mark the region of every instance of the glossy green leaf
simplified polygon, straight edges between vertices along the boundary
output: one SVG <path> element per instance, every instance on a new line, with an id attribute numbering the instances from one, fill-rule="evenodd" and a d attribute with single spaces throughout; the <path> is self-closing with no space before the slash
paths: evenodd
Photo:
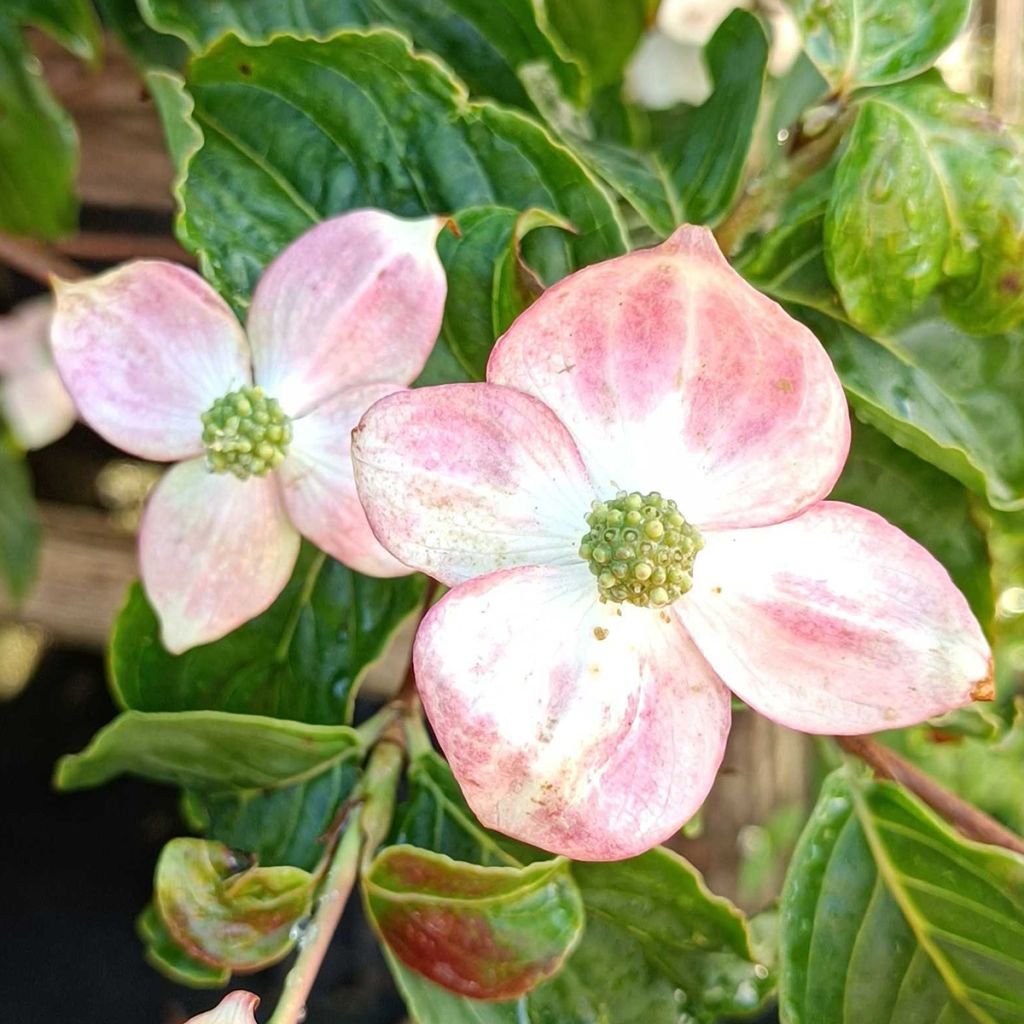
<path id="1" fill-rule="evenodd" d="M 794 302 L 820 310 L 834 317 L 846 319 L 841 303 L 827 271 L 824 254 L 824 222 L 833 181 L 834 167 L 828 167 L 803 182 L 785 197 L 778 211 L 778 223 L 760 235 L 750 239 L 733 263 L 735 269 L 760 290 L 781 302 Z"/>
<path id="2" fill-rule="evenodd" d="M 177 944 L 164 925 L 154 906 L 150 903 L 136 921 L 136 930 L 145 947 L 145 960 L 161 974 L 178 984 L 199 989 L 226 987 L 232 972 L 226 967 L 215 966 L 191 956 Z"/>
<path id="3" fill-rule="evenodd" d="M 555 32 L 588 69 L 595 91 L 620 84 L 625 67 L 643 33 L 652 3 L 648 0 L 540 0 L 537 6 L 545 11 Z"/>
<path id="4" fill-rule="evenodd" d="M 971 502 L 965 488 L 951 477 L 897 445 L 869 426 L 855 422 L 852 446 L 844 471 L 830 497 L 872 509 L 925 546 L 947 568 L 954 581 L 968 599 L 977 618 L 986 628 L 990 628 L 994 614 L 991 569 L 984 531 L 972 515 Z"/>
<path id="5" fill-rule="evenodd" d="M 939 293 L 946 316 L 971 333 L 997 333 L 1014 327 L 1024 316 L 1024 170 L 1021 135 L 999 123 L 989 112 L 946 88 L 937 77 L 929 77 L 869 94 L 859 103 L 857 117 L 837 170 L 825 226 L 826 248 L 830 272 L 851 319 L 872 333 L 891 330 L 906 321 L 934 291 Z"/>
<path id="6" fill-rule="evenodd" d="M 179 197 L 185 207 L 179 219 L 179 237 L 198 253 L 209 279 L 239 308 L 244 306 L 259 272 L 285 244 L 322 218 L 356 207 L 373 206 L 410 216 L 431 212 L 451 214 L 472 206 L 500 205 L 522 210 L 539 206 L 571 221 L 575 235 L 549 227 L 532 232 L 525 242 L 526 260 L 546 282 L 557 280 L 574 268 L 624 251 L 625 239 L 612 201 L 574 156 L 525 114 L 468 99 L 463 85 L 434 60 L 413 54 L 404 38 L 389 30 L 341 32 L 325 42 L 279 37 L 264 45 L 251 45 L 227 36 L 190 64 L 187 87 L 196 102 L 193 117 L 205 140 L 189 161 Z"/>
<path id="7" fill-rule="evenodd" d="M 115 624 L 110 651 L 111 679 L 116 698 L 123 707 L 144 711 L 171 711 L 212 709 L 329 724 L 350 721 L 355 694 L 364 672 L 386 649 L 395 631 L 422 604 L 425 582 L 421 576 L 384 580 L 363 577 L 310 547 L 304 546 L 290 582 L 269 610 L 219 641 L 173 656 L 160 644 L 157 618 L 139 585 L 135 585 Z"/>
<path id="8" fill-rule="evenodd" d="M 700 1024 L 710 1024 L 726 1014 L 741 1015 L 760 1004 L 773 985 L 769 970 L 752 955 L 744 918 L 726 901 L 710 894 L 693 868 L 678 856 L 660 847 L 634 859 L 611 864 L 573 864 L 572 873 L 583 895 L 586 923 L 583 939 L 560 973 L 526 997 L 507 1003 L 467 1003 L 396 963 L 393 967 L 397 981 L 418 1024 L 460 1024 L 478 1019 L 486 1024 L 589 1024 L 605 1020 L 617 1024 L 677 1024 L 683 1012 Z M 465 861 L 515 867 L 544 855 L 486 830 L 475 821 L 445 763 L 432 754 L 415 759 L 410 770 L 410 793 L 397 813 L 393 840 L 431 849 Z"/>
<path id="9" fill-rule="evenodd" d="M 312 870 L 324 854 L 324 837 L 329 835 L 344 803 L 352 795 L 360 773 L 354 760 L 341 760 L 331 764 L 313 778 L 269 790 L 217 791 L 212 792 L 193 790 L 187 794 L 185 808 L 191 823 L 209 839 L 219 840 L 234 849 L 244 850 L 265 865 L 286 864 Z"/>
<path id="10" fill-rule="evenodd" d="M 105 25 L 114 33 L 123 47 L 136 65 L 143 69 L 159 68 L 180 69 L 186 62 L 189 52 L 184 43 L 178 38 L 155 31 L 146 24 L 141 15 L 136 0 L 95 0 Z"/>
<path id="11" fill-rule="evenodd" d="M 309 914 L 317 877 L 299 868 L 250 866 L 242 861 L 224 844 L 191 838 L 176 838 L 166 844 L 157 863 L 154 885 L 156 909 L 169 935 L 190 956 L 212 966 L 242 971 L 254 971 L 284 958 L 296 941 L 295 925 Z"/>
<path id="12" fill-rule="evenodd" d="M 72 120 L 56 101 L 45 82 L 39 62 L 28 50 L 18 25 L 8 20 L 5 12 L 0 15 L 0 190 L 0 231 L 50 240 L 71 232 L 77 223 L 78 204 L 74 191 L 78 162 L 78 141 Z"/>
<path id="13" fill-rule="evenodd" d="M 781 902 L 782 985 L 781 1006 L 784 1024 L 933 1024 L 1019 1024 L 1024 1014 L 1024 859 L 1008 851 L 966 841 L 904 790 L 894 784 L 853 779 L 842 768 L 828 779 L 792 862 Z"/>
<path id="14" fill-rule="evenodd" d="M 509 1000 L 524 994 L 558 972 L 579 940 L 583 926 L 583 904 L 564 857 L 521 867 L 487 867 L 455 861 L 447 856 L 409 846 L 391 846 L 377 856 L 364 877 L 364 896 L 373 924 L 391 951 L 407 966 L 454 993 L 474 999 Z"/>
<path id="15" fill-rule="evenodd" d="M 884 84 L 902 81 L 930 67 L 961 31 L 970 9 L 970 0 L 787 0 L 804 34 L 805 50 L 834 89 L 846 93 L 859 86 Z"/>
<path id="16" fill-rule="evenodd" d="M 26 596 L 36 576 L 40 535 L 33 494 L 31 478 L 24 455 L 17 447 L 4 427 L 0 423 L 0 582 L 15 602 Z"/>
<path id="17" fill-rule="evenodd" d="M 445 267 L 449 290 L 441 336 L 471 379 L 483 380 L 488 358 L 495 341 L 542 290 L 543 286 L 522 259 L 521 244 L 526 235 L 537 228 L 550 227 L 573 230 L 564 220 L 544 210 L 533 209 L 523 212 L 501 207 L 480 207 L 463 210 L 455 219 L 458 232 L 446 231 L 439 237 L 438 248 Z"/>
<path id="18" fill-rule="evenodd" d="M 206 790 L 243 789 L 272 789 L 302 781 L 324 772 L 331 764 L 355 760 L 363 753 L 359 734 L 347 726 L 324 726 L 259 716 L 210 711 L 155 713 L 126 711 L 98 733 L 83 753 L 62 757 L 56 769 L 55 784 L 64 790 L 97 786 L 125 772 L 162 782 Z"/>
<path id="19" fill-rule="evenodd" d="M 916 322 L 885 342 L 871 339 L 847 324 L 809 309 L 794 310 L 825 344 L 858 417 L 985 497 L 996 509 L 1024 509 L 1024 340 L 1017 334 L 978 338 L 963 334 L 945 320 L 934 318 Z"/>
<path id="20" fill-rule="evenodd" d="M 527 0 L 294 0 L 286 5 L 277 0 L 224 0 L 213 5 L 206 0 L 141 0 L 141 7 L 151 26 L 182 38 L 194 52 L 201 52 L 227 31 L 256 43 L 280 32 L 326 39 L 340 29 L 388 26 L 407 34 L 417 48 L 437 55 L 454 69 L 475 95 L 490 97 L 506 103 L 533 110 L 531 95 L 544 79 L 569 101 L 578 104 L 584 99 L 585 85 L 582 70 L 546 26 L 542 7 Z"/>
<path id="21" fill-rule="evenodd" d="M 596 141 L 574 140 L 574 146 L 595 173 L 622 197 L 660 238 L 666 238 L 686 218 L 668 171 L 657 154 L 642 151 L 613 143 Z"/>
<path id="22" fill-rule="evenodd" d="M 768 40 L 762 23 L 755 15 L 743 10 L 735 10 L 719 27 L 705 49 L 705 59 L 715 90 L 701 107 L 683 109 L 667 123 L 670 127 L 657 140 L 658 159 L 664 167 L 673 186 L 678 205 L 690 223 L 715 225 L 729 209 L 742 181 L 743 173 L 754 138 L 768 58 Z"/>

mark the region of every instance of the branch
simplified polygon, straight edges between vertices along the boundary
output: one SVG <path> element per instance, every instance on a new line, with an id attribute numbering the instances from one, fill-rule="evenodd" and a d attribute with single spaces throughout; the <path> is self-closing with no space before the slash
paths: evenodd
<path id="1" fill-rule="evenodd" d="M 842 749 L 860 759 L 874 769 L 877 776 L 898 783 L 915 795 L 949 822 L 966 838 L 1008 849 L 1024 855 L 1024 840 L 982 811 L 957 796 L 904 759 L 869 736 L 842 736 L 835 738 Z"/>
<path id="2" fill-rule="evenodd" d="M 48 287 L 52 275 L 68 280 L 78 280 L 88 275 L 78 264 L 61 256 L 42 244 L 29 239 L 18 238 L 0 233 L 0 261 L 10 267 Z"/>

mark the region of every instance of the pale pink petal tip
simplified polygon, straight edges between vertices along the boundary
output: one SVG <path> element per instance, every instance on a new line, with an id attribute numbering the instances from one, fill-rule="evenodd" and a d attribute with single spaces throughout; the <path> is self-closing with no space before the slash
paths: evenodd
<path id="1" fill-rule="evenodd" d="M 293 437 L 288 456 L 278 471 L 284 503 L 291 521 L 300 532 L 324 551 L 347 566 L 365 575 L 383 578 L 407 575 L 414 571 L 389 553 L 374 536 L 356 491 L 351 454 L 352 430 L 368 407 L 381 398 L 398 390 L 394 384 L 372 384 L 343 390 L 307 415 L 293 422 Z"/>
<path id="2" fill-rule="evenodd" d="M 179 460 L 202 452 L 200 415 L 220 396 L 250 381 L 248 348 L 240 325 L 225 303 L 203 279 L 189 269 L 164 261 L 135 261 L 83 282 L 55 282 L 56 310 L 51 331 L 53 354 L 59 371 L 84 420 L 111 443 L 138 456 L 163 461 Z"/>
<path id="3" fill-rule="evenodd" d="M 143 585 L 161 623 L 161 636 L 166 647 L 174 654 L 219 639 L 267 609 L 279 595 L 291 575 L 299 549 L 299 535 L 288 520 L 281 504 L 276 482 L 269 477 L 239 480 L 229 474 L 208 473 L 202 460 L 196 459 L 173 466 L 153 491 L 145 511 L 139 540 L 140 569 Z"/>
<path id="4" fill-rule="evenodd" d="M 823 502 L 793 520 L 768 527 L 707 535 L 694 569 L 694 588 L 680 604 L 679 615 L 709 662 L 737 695 L 767 717 L 789 727 L 812 733 L 858 734 L 908 726 L 977 700 L 993 698 L 991 650 L 966 601 L 938 561 L 918 543 L 871 511 L 837 502 Z"/>
<path id="5" fill-rule="evenodd" d="M 703 260 L 726 267 L 733 273 L 715 238 L 711 229 L 705 226 L 683 224 L 677 228 L 673 234 L 660 245 L 656 247 L 655 251 L 682 255 L 686 257 Z"/>
<path id="6" fill-rule="evenodd" d="M 496 572 L 456 587 L 431 609 L 419 631 L 414 652 L 416 679 L 426 712 L 468 803 L 484 825 L 546 850 L 580 860 L 615 860 L 637 855 L 670 837 L 697 811 L 710 788 L 722 758 L 731 719 L 728 692 L 675 619 L 596 601 L 591 574 L 582 563 L 577 570 L 530 566 Z"/>
<path id="7" fill-rule="evenodd" d="M 301 416 L 345 387 L 381 382 L 406 385 L 420 373 L 440 331 L 446 294 L 446 279 L 434 242 L 445 220 L 433 216 L 409 221 L 378 210 L 356 210 L 320 223 L 291 244 L 267 268 L 255 290 L 248 320 L 257 382 L 280 401 L 290 416 Z"/>
<path id="8" fill-rule="evenodd" d="M 224 998 L 217 1007 L 190 1019 L 186 1024 L 256 1024 L 254 1012 L 260 1001 L 259 997 L 251 993 L 243 991 L 237 991 L 231 993 Z"/>

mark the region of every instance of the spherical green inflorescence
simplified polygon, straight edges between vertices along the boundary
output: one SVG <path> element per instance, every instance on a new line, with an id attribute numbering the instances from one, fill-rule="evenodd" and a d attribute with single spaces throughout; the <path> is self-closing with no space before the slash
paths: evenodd
<path id="1" fill-rule="evenodd" d="M 253 475 L 263 476 L 283 462 L 292 438 L 292 426 L 276 399 L 268 398 L 260 387 L 245 386 L 216 400 L 207 412 L 202 414 L 202 438 L 206 453 L 206 466 L 213 473 L 230 473 L 243 480 Z"/>
<path id="2" fill-rule="evenodd" d="M 691 589 L 693 561 L 704 544 L 699 532 L 686 521 L 673 501 L 653 492 L 645 495 L 620 491 L 613 500 L 594 502 L 586 520 L 590 528 L 581 541 L 579 553 L 596 577 L 602 601 L 627 602 L 640 607 L 664 607 Z"/>

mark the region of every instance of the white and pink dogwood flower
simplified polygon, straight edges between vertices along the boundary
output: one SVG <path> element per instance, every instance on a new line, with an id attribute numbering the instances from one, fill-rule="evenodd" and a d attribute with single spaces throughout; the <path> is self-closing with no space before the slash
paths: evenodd
<path id="1" fill-rule="evenodd" d="M 42 448 L 56 441 L 70 430 L 76 419 L 75 408 L 61 381 L 50 352 L 50 332 L 53 315 L 53 300 L 48 295 L 30 299 L 17 306 L 7 315 L 0 318 L 0 415 L 7 424 L 17 442 L 26 449 Z"/>
<path id="2" fill-rule="evenodd" d="M 185 1024 L 256 1024 L 255 1011 L 260 1001 L 254 994 L 239 990 L 229 994 L 213 1009 L 189 1019 Z"/>
<path id="3" fill-rule="evenodd" d="M 374 540 L 356 495 L 349 453 L 351 429 L 372 402 L 409 384 L 421 370 L 439 333 L 446 293 L 445 275 L 434 246 L 443 218 L 404 220 L 379 211 L 361 210 L 321 223 L 284 250 L 260 277 L 248 312 L 246 332 L 223 300 L 192 270 L 164 261 L 135 261 L 88 281 L 58 283 L 53 346 L 57 366 L 84 420 L 114 445 L 143 458 L 179 462 L 161 480 L 148 502 L 140 532 L 140 570 L 144 587 L 159 616 L 164 643 L 174 653 L 217 639 L 269 607 L 291 575 L 302 535 L 353 569 L 379 577 L 410 573 Z"/>
<path id="4" fill-rule="evenodd" d="M 701 806 L 719 767 L 730 725 L 730 691 L 777 723 L 812 733 L 853 734 L 904 726 L 992 694 L 990 652 L 981 630 L 946 571 L 926 550 L 870 510 L 824 500 L 841 472 L 849 447 L 849 415 L 840 383 L 818 339 L 730 269 L 707 229 L 685 226 L 663 245 L 584 269 L 549 289 L 498 339 L 483 383 L 431 388 L 387 396 L 368 411 L 355 431 L 353 454 L 358 490 L 376 536 L 395 556 L 453 588 L 426 616 L 415 643 L 415 671 L 425 710 L 471 806 L 485 825 L 549 850 L 587 861 L 635 855 L 672 835 Z"/>

